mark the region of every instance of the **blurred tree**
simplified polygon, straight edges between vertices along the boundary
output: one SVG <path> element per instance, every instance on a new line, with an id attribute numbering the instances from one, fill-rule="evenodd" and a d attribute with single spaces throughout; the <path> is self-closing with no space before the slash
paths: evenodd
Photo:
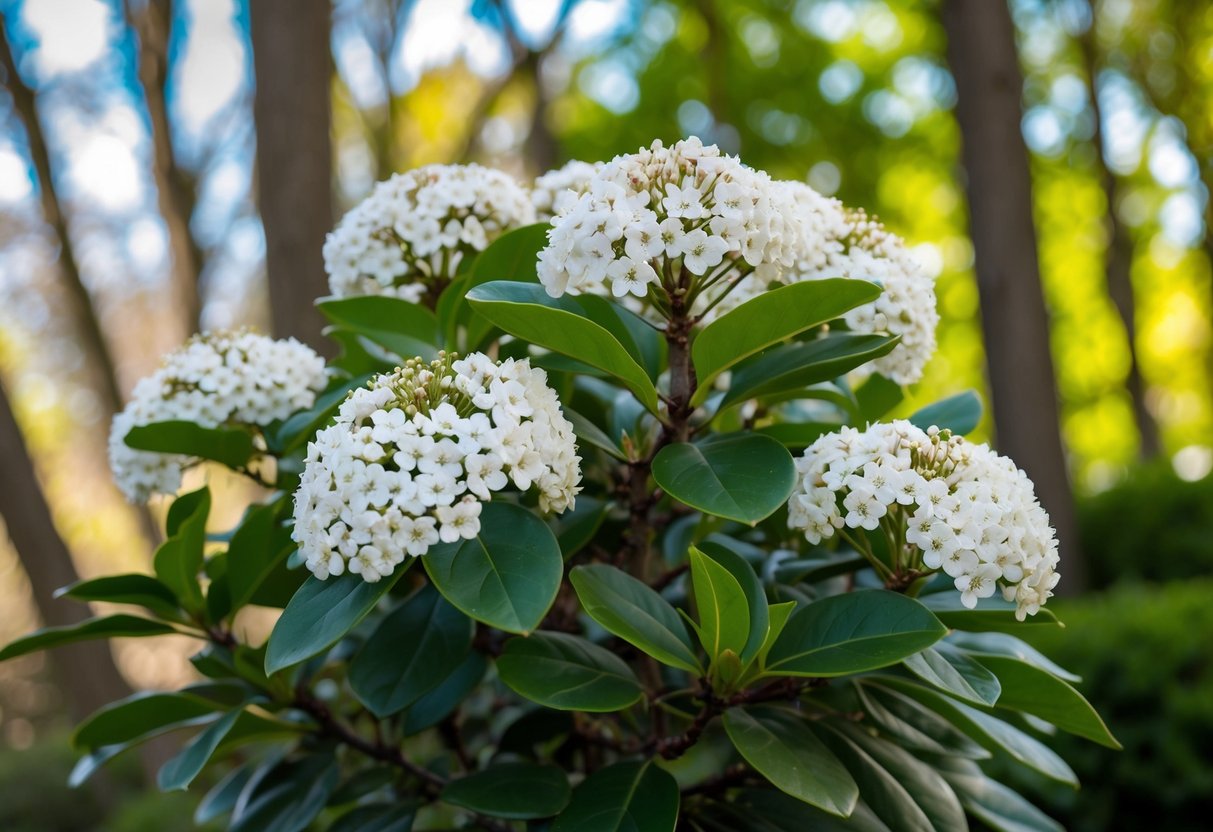
<path id="1" fill-rule="evenodd" d="M 327 0 L 260 0 L 250 5 L 255 82 L 254 116 L 257 138 L 258 199 L 266 244 L 266 264 L 275 334 L 280 337 L 293 336 L 321 352 L 331 352 L 331 343 L 321 336 L 322 320 L 312 301 L 329 293 L 321 253 L 326 235 L 332 226 L 332 154 L 330 136 L 330 90 L 332 63 L 329 41 L 331 6 Z"/>
<path id="2" fill-rule="evenodd" d="M 966 173 L 971 235 L 973 240 L 995 426 L 999 448 L 1028 472 L 1068 554 L 1064 580 L 1068 591 L 1080 590 L 1085 584 L 1074 519 L 1074 509 L 1059 426 L 1057 392 L 1049 340 L 1049 323 L 1040 280 L 1028 155 L 1020 125 L 1023 83 L 1015 42 L 1015 31 L 1007 4 L 972 0 L 946 0 L 941 10 L 948 37 L 947 55 L 957 87 L 956 115 L 962 134 L 962 157 Z"/>

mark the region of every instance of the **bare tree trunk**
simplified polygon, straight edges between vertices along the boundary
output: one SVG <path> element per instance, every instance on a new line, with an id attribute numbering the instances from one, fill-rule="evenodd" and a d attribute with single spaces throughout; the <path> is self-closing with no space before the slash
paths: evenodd
<path id="1" fill-rule="evenodd" d="M 1083 58 L 1093 118 L 1092 144 L 1096 152 L 1095 163 L 1107 205 L 1104 221 L 1107 238 L 1105 264 L 1108 292 L 1126 329 L 1130 361 L 1126 382 L 1140 439 L 1139 455 L 1147 459 L 1157 456 L 1160 451 L 1158 426 L 1147 405 L 1145 385 L 1140 369 L 1136 339 L 1136 316 L 1134 292 L 1131 277 L 1133 241 L 1117 213 L 1118 183 L 1106 160 L 1103 138 L 1103 112 L 1098 98 L 1097 79 L 1099 65 L 1094 28 L 1094 9 L 1092 5 L 1092 24 L 1078 39 Z"/>
<path id="2" fill-rule="evenodd" d="M 180 167 L 171 140 L 172 132 L 166 97 L 169 65 L 168 52 L 172 18 L 172 0 L 147 0 L 142 10 L 135 9 L 131 0 L 125 0 L 127 18 L 139 41 L 139 76 L 151 125 L 153 175 L 157 190 L 159 212 L 167 227 L 171 263 L 171 281 L 177 307 L 183 311 L 187 333 L 201 329 L 202 300 L 199 283 L 203 262 L 203 253 L 190 229 L 190 222 L 195 206 L 195 184 L 193 176 Z"/>
<path id="3" fill-rule="evenodd" d="M 329 39 L 331 7 L 327 0 L 256 0 L 250 7 L 256 89 L 254 116 L 256 130 L 259 202 L 266 243 L 266 261 L 275 335 L 293 336 L 319 350 L 332 353 L 322 334 L 322 319 L 312 302 L 329 291 L 321 253 L 325 236 L 332 226 L 330 108 L 331 56 Z"/>
<path id="4" fill-rule="evenodd" d="M 59 201 L 52 176 L 49 153 L 37 112 L 34 93 L 20 77 L 8 37 L 7 21 L 0 17 L 0 69 L 4 74 L 4 83 L 13 99 L 15 110 L 26 132 L 30 154 L 36 173 L 43 216 L 54 232 L 59 248 L 59 269 L 63 276 L 72 307 L 71 311 L 86 356 L 91 362 L 107 403 L 113 413 L 121 410 L 123 401 L 110 348 L 100 325 L 92 299 L 82 280 L 66 219 Z"/>
<path id="5" fill-rule="evenodd" d="M 1050 346 L 1049 322 L 1039 274 L 1028 153 L 1020 130 L 1023 81 L 1016 51 L 1013 24 L 1006 3 L 983 0 L 945 0 L 942 15 L 948 38 L 947 55 L 959 94 L 956 112 L 963 140 L 963 154 L 988 370 L 999 447 L 1033 477 L 1041 503 L 1048 510 L 1064 551 L 1064 589 L 1072 592 L 1085 586 L 1085 573 L 1078 547 L 1073 505 L 1059 425 L 1057 393 Z"/>
<path id="6" fill-rule="evenodd" d="M 54 597 L 55 590 L 78 579 L 69 551 L 55 528 L 49 507 L 39 486 L 33 464 L 4 390 L 0 386 L 0 464 L 3 468 L 6 486 L 0 489 L 0 514 L 31 584 L 35 603 L 45 626 L 73 625 L 90 617 L 87 605 Z M 84 642 L 56 649 L 52 656 L 52 667 L 73 718 L 79 721 L 100 707 L 129 694 L 130 688 L 118 672 L 106 642 Z"/>

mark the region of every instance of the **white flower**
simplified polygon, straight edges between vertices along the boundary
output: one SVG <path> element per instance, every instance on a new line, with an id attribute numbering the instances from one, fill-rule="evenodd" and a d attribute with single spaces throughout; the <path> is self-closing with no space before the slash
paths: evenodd
<path id="1" fill-rule="evenodd" d="M 934 428 L 924 431 L 905 421 L 873 425 L 863 432 L 850 427 L 821 437 L 797 461 L 798 482 L 788 504 L 788 527 L 801 531 L 814 546 L 839 532 L 852 535 L 880 529 L 884 517 L 890 529 L 904 528 L 904 536 L 889 545 L 904 545 L 900 560 L 909 567 L 940 570 L 952 578 L 965 606 L 972 607 L 1001 587 L 1005 599 L 1016 602 L 1019 620 L 1038 611 L 1057 583 L 1058 547 L 1047 514 L 1037 501 L 1031 480 L 1010 461 L 983 445 L 975 445 Z"/>
<path id="2" fill-rule="evenodd" d="M 602 166 L 602 162 L 590 163 L 574 160 L 555 170 L 550 171 L 536 178 L 531 191 L 531 201 L 534 207 L 537 221 L 547 221 L 565 212 L 576 202 L 579 195 L 587 191 L 593 177 Z"/>
<path id="3" fill-rule="evenodd" d="M 536 491 L 541 510 L 560 512 L 572 507 L 579 489 L 580 471 L 572 425 L 565 419 L 544 371 L 512 358 L 498 363 L 479 353 L 460 359 L 445 354 L 428 364 L 417 359 L 351 393 L 340 407 L 333 425 L 319 432 L 308 447 L 305 466 L 295 498 L 294 536 L 309 568 L 319 579 L 349 571 L 373 581 L 387 575 L 408 556 L 422 556 L 436 544 L 474 538 L 479 533 L 482 504 L 512 484 L 518 491 Z M 374 445 L 376 457 L 368 461 L 366 449 Z"/>
<path id="4" fill-rule="evenodd" d="M 277 340 L 245 331 L 218 331 L 197 336 L 164 358 L 161 368 L 137 384 L 125 409 L 113 419 L 108 446 L 110 464 L 116 483 L 130 501 L 144 502 L 154 494 L 174 494 L 180 486 L 182 472 L 198 461 L 185 456 L 142 451 L 127 446 L 124 439 L 132 428 L 166 421 L 187 420 L 208 428 L 243 426 L 251 431 L 311 406 L 326 382 L 325 361 L 312 350 L 294 339 Z"/>
<path id="5" fill-rule="evenodd" d="M 401 174 L 377 184 L 370 195 L 347 214 L 327 237 L 323 252 L 331 290 L 338 298 L 360 295 L 388 295 L 415 302 L 431 302 L 457 273 L 462 260 L 484 249 L 502 233 L 535 222 L 535 212 L 527 191 L 504 172 L 474 165 L 431 165 Z"/>

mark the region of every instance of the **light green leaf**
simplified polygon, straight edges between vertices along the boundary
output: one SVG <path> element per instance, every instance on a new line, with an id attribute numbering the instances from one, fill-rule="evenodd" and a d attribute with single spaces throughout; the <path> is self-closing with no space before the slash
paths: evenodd
<path id="1" fill-rule="evenodd" d="M 947 642 L 940 642 L 935 646 L 906 658 L 903 662 L 906 668 L 923 680 L 953 695 L 976 704 L 986 706 L 995 704 L 1001 691 L 1001 686 L 997 678 L 990 670 L 962 651 L 948 647 Z"/>
<path id="2" fill-rule="evenodd" d="M 485 503 L 480 517 L 481 529 L 477 538 L 432 547 L 422 559 L 433 584 L 446 599 L 468 616 L 508 632 L 527 633 L 537 628 L 554 601 L 563 576 L 563 559 L 558 542 L 546 524 L 527 508 L 504 502 Z"/>
<path id="3" fill-rule="evenodd" d="M 761 646 L 758 658 L 761 667 L 765 669 L 770 651 L 779 638 L 796 606 L 795 600 L 768 605 L 769 626 Z"/>
<path id="4" fill-rule="evenodd" d="M 744 594 L 747 608 L 748 634 L 742 649 L 735 649 L 744 667 L 757 657 L 769 633 L 771 622 L 766 595 L 761 581 L 751 565 L 730 543 L 727 538 L 703 540 L 699 545 L 699 551 L 728 571 L 736 581 Z"/>
<path id="5" fill-rule="evenodd" d="M 790 454 L 782 445 L 768 437 L 748 432 L 712 436 L 697 443 L 676 443 L 663 447 L 653 460 L 652 471 L 657 484 L 670 496 L 691 507 L 709 514 L 753 525 L 775 512 L 787 501 L 795 485 L 795 466 Z"/>
<path id="6" fill-rule="evenodd" d="M 1106 747 L 1119 750 L 1122 746 L 1112 735 L 1099 715 L 1083 696 L 1068 683 L 1037 667 L 1014 658 L 990 655 L 982 657 L 982 663 L 998 677 L 1002 687 L 997 707 L 1028 713 L 1045 720 L 1062 730 L 1081 736 Z"/>
<path id="7" fill-rule="evenodd" d="M 727 650 L 740 657 L 750 635 L 750 621 L 747 598 L 736 578 L 729 571 L 695 547 L 691 547 L 689 554 L 692 583 L 699 621 L 699 635 L 704 648 L 713 662 Z"/>
<path id="8" fill-rule="evenodd" d="M 997 632 L 973 633 L 955 632 L 949 638 L 949 643 L 971 654 L 978 656 L 987 655 L 1006 656 L 1015 658 L 1039 668 L 1053 675 L 1072 683 L 1080 682 L 1082 678 L 1058 665 L 1034 647 L 1011 635 Z"/>
<path id="9" fill-rule="evenodd" d="M 627 664 L 611 652 L 587 640 L 570 634 L 555 632 L 537 632 L 526 638 L 510 639 L 496 663 L 502 682 L 523 697 L 552 709 L 592 712 L 610 712 L 622 710 L 638 701 L 642 695 L 641 685 Z"/>
<path id="10" fill-rule="evenodd" d="M 611 765 L 594 773 L 576 789 L 568 806 L 553 822 L 550 832 L 673 832 L 677 823 L 680 800 L 678 784 L 670 774 L 653 764 L 641 762 L 623 762 Z"/>
<path id="11" fill-rule="evenodd" d="M 558 814 L 568 804 L 571 792 L 565 773 L 557 767 L 526 762 L 499 763 L 460 779 L 452 781 L 443 789 L 441 796 L 445 802 L 489 816 L 521 820 L 549 817 Z"/>

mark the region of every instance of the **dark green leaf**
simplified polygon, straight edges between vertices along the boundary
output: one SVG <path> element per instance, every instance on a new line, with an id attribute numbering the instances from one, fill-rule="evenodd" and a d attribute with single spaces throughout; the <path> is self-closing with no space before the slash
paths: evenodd
<path id="1" fill-rule="evenodd" d="M 786 502 L 795 484 L 795 467 L 789 452 L 775 440 L 752 432 L 712 436 L 695 444 L 675 443 L 662 448 L 653 460 L 652 471 L 657 484 L 670 496 L 691 507 L 713 515 L 752 525 L 772 514 Z"/>
<path id="2" fill-rule="evenodd" d="M 745 400 L 802 388 L 838 377 L 855 368 L 891 352 L 900 341 L 899 336 L 837 333 L 816 340 L 791 343 L 774 348 L 748 362 L 734 372 L 719 410 Z"/>
<path id="3" fill-rule="evenodd" d="M 1120 749 L 1121 745 L 1112 735 L 1099 715 L 1083 696 L 1068 683 L 1037 667 L 1017 659 L 1003 656 L 988 655 L 982 657 L 982 663 L 998 677 L 1002 687 L 997 707 L 1028 713 L 1046 720 L 1062 730 L 1084 737 L 1109 748 Z"/>
<path id="4" fill-rule="evenodd" d="M 30 653 L 81 641 L 125 637 L 145 637 L 177 633 L 174 628 L 162 622 L 124 614 L 94 618 L 75 625 L 44 628 L 9 644 L 0 651 L 0 662 Z"/>
<path id="5" fill-rule="evenodd" d="M 879 287 L 867 281 L 831 278 L 796 283 L 769 290 L 747 301 L 711 323 L 700 332 L 692 343 L 692 357 L 700 385 L 692 403 L 700 404 L 711 391 L 715 375 L 772 345 L 839 317 L 852 308 L 874 300 L 882 293 Z"/>
<path id="6" fill-rule="evenodd" d="M 473 622 L 457 610 L 430 586 L 425 586 L 381 621 L 349 666 L 349 683 L 355 695 L 375 715 L 382 718 L 404 709 L 447 678 L 463 661 L 472 645 Z"/>
<path id="7" fill-rule="evenodd" d="M 673 832 L 677 823 L 680 800 L 678 785 L 671 775 L 652 763 L 622 762 L 601 769 L 593 774 L 576 789 L 568 806 L 553 822 L 550 832 Z"/>
<path id="8" fill-rule="evenodd" d="M 863 801 L 859 800 L 848 818 L 842 819 L 824 812 L 778 791 L 767 789 L 747 788 L 740 791 L 733 804 L 743 818 L 760 823 L 754 828 L 758 832 L 852 832 L 889 832 L 889 828 L 879 819 Z"/>
<path id="9" fill-rule="evenodd" d="M 407 737 L 439 723 L 455 710 L 480 682 L 488 667 L 488 661 L 479 652 L 471 652 L 465 656 L 464 660 L 445 680 L 418 699 L 404 714 L 402 730 Z"/>
<path id="10" fill-rule="evenodd" d="M 959 592 L 944 591 L 923 596 L 920 600 L 950 629 L 984 632 L 988 631 L 1009 632 L 1020 631 L 1023 627 L 1058 625 L 1058 620 L 1051 610 L 1044 608 L 1021 623 L 1015 619 L 1016 604 L 997 597 L 979 599 L 977 609 L 968 609 L 963 606 Z"/>
<path id="11" fill-rule="evenodd" d="M 768 656 L 767 670 L 770 675 L 837 676 L 868 671 L 896 663 L 936 642 L 946 634 L 946 628 L 924 607 L 915 600 L 897 593 L 881 590 L 864 590 L 825 598 L 796 610 Z"/>
<path id="12" fill-rule="evenodd" d="M 573 425 L 574 431 L 578 439 L 602 450 L 619 460 L 626 461 L 626 456 L 614 441 L 602 430 L 596 425 L 580 414 L 564 406 L 563 411 L 565 416 Z"/>
<path id="13" fill-rule="evenodd" d="M 563 557 L 567 560 L 591 542 L 611 509 L 611 503 L 584 496 L 578 496 L 575 508 L 566 512 L 556 520 L 555 531 Z"/>
<path id="14" fill-rule="evenodd" d="M 724 724 L 729 737 L 744 759 L 781 791 L 834 815 L 845 817 L 851 813 L 860 794 L 855 781 L 835 756 L 807 726 L 803 716 L 785 709 L 765 707 L 730 708 L 724 715 Z"/>
<path id="15" fill-rule="evenodd" d="M 129 446 L 139 450 L 181 455 L 216 461 L 233 469 L 245 467 L 255 452 L 252 432 L 242 428 L 207 428 L 192 422 L 184 421 L 165 421 L 131 428 L 123 440 Z"/>
<path id="16" fill-rule="evenodd" d="M 373 378 L 372 374 L 367 373 L 338 380 L 317 397 L 312 407 L 293 415 L 279 426 L 273 437 L 274 447 L 280 453 L 288 453 L 301 447 L 332 419 L 340 405 L 348 396 L 349 391 L 361 387 Z"/>
<path id="17" fill-rule="evenodd" d="M 860 413 L 864 420 L 871 422 L 878 421 L 887 414 L 904 399 L 904 392 L 901 386 L 880 375 L 872 375 L 855 392 L 855 397 Z"/>
<path id="18" fill-rule="evenodd" d="M 447 784 L 441 795 L 442 799 L 450 804 L 489 816 L 521 820 L 549 817 L 557 814 L 569 803 L 570 789 L 565 773 L 557 767 L 524 762 L 501 763 Z"/>
<path id="19" fill-rule="evenodd" d="M 321 300 L 315 305 L 337 327 L 358 334 L 404 358 L 419 357 L 429 360 L 435 357 L 441 341 L 435 316 L 423 305 L 388 296 L 359 296 L 346 298 Z"/>
<path id="20" fill-rule="evenodd" d="M 940 642 L 936 646 L 906 658 L 903 663 L 910 671 L 923 680 L 959 698 L 984 706 L 994 705 L 1002 689 L 996 676 L 987 668 L 964 652 L 948 646 L 946 642 Z"/>
<path id="21" fill-rule="evenodd" d="M 155 614 L 172 618 L 180 614 L 174 593 L 167 586 L 149 575 L 132 573 L 79 581 L 56 592 L 56 597 L 67 597 L 81 601 L 98 601 L 143 606 Z"/>
<path id="22" fill-rule="evenodd" d="M 542 347 L 550 349 L 605 371 L 620 379 L 652 413 L 658 412 L 658 399 L 656 390 L 646 371 L 627 350 L 608 330 L 586 317 L 583 310 L 571 296 L 552 300 L 540 285 L 495 281 L 477 287 L 468 292 L 467 297 L 474 309 L 508 333 Z"/>
<path id="23" fill-rule="evenodd" d="M 263 583 L 285 560 L 287 555 L 294 547 L 289 530 L 278 523 L 279 505 L 256 505 L 249 510 L 233 534 L 225 557 L 227 582 L 232 609 L 237 610 L 250 603 Z"/>
<path id="24" fill-rule="evenodd" d="M 867 718 L 887 736 L 911 751 L 944 756 L 956 756 L 971 759 L 986 759 L 990 753 L 933 710 L 902 694 L 883 687 L 858 684 L 854 687 Z"/>
<path id="25" fill-rule="evenodd" d="M 201 826 L 231 812 L 253 773 L 252 764 L 245 764 L 231 771 L 203 797 L 196 808 L 193 818 L 195 824 Z"/>
<path id="26" fill-rule="evenodd" d="M 302 832 L 320 814 L 337 784 L 339 771 L 336 761 L 331 755 L 318 755 L 312 754 L 297 761 L 280 763 L 265 776 L 251 781 L 237 806 L 237 814 L 228 832 Z"/>
<path id="27" fill-rule="evenodd" d="M 558 632 L 537 632 L 526 638 L 511 638 L 496 663 L 501 680 L 519 695 L 549 708 L 593 712 L 609 712 L 621 710 L 637 702 L 643 693 L 640 683 L 625 663 L 611 652 L 580 637 Z"/>
<path id="28" fill-rule="evenodd" d="M 749 632 L 742 648 L 737 651 L 743 665 L 747 665 L 757 656 L 769 633 L 771 621 L 764 589 L 758 575 L 742 555 L 728 544 L 720 540 L 707 539 L 699 544 L 699 550 L 728 571 L 737 582 L 745 596 L 748 616 Z M 786 622 L 786 616 L 779 626 Z"/>
<path id="29" fill-rule="evenodd" d="M 1039 668 L 1071 683 L 1081 682 L 1081 678 L 1059 666 L 1035 648 L 1021 640 L 1010 635 L 996 632 L 976 633 L 966 633 L 956 632 L 949 637 L 949 642 L 967 652 L 978 656 L 985 655 L 1007 656 L 1015 658 Z"/>
<path id="30" fill-rule="evenodd" d="M 78 727 L 73 737 L 75 747 L 92 751 L 105 746 L 130 742 L 185 724 L 190 724 L 224 709 L 225 705 L 216 701 L 182 692 L 141 692 L 101 708 Z"/>
<path id="31" fill-rule="evenodd" d="M 489 502 L 484 505 L 480 516 L 481 530 L 476 538 L 433 547 L 422 559 L 433 583 L 446 599 L 470 617 L 508 632 L 527 633 L 537 627 L 555 600 L 563 575 L 563 558 L 557 540 L 547 525 L 528 509 L 505 502 Z"/>
<path id="32" fill-rule="evenodd" d="M 632 644 L 645 653 L 666 664 L 698 674 L 703 672 L 685 628 L 675 609 L 656 592 L 644 583 L 611 566 L 596 564 L 576 567 L 570 572 L 570 579 L 587 614 L 609 632 Z"/>
<path id="33" fill-rule="evenodd" d="M 1043 813 L 1015 791 L 987 777 L 978 770 L 971 773 L 954 772 L 944 769 L 943 775 L 959 797 L 965 809 L 989 828 L 998 832 L 1064 832 L 1064 827 Z"/>
<path id="34" fill-rule="evenodd" d="M 360 806 L 341 816 L 329 826 L 327 832 L 411 832 L 415 811 L 411 805 L 379 804 Z"/>
<path id="35" fill-rule="evenodd" d="M 932 404 L 922 408 L 909 417 L 909 421 L 925 430 L 933 426 L 951 431 L 957 435 L 965 435 L 975 429 L 982 416 L 982 406 L 980 398 L 975 391 L 969 390 Z"/>
<path id="36" fill-rule="evenodd" d="M 806 448 L 823 435 L 840 430 L 843 424 L 831 422 L 805 422 L 803 423 L 783 423 L 768 425 L 757 429 L 756 432 L 774 439 L 791 449 L 797 449 Z"/>
<path id="37" fill-rule="evenodd" d="M 228 712 L 209 725 L 190 741 L 179 754 L 168 761 L 160 770 L 157 778 L 160 789 L 164 791 L 177 790 L 184 790 L 203 769 L 227 734 L 235 724 L 242 711 L 238 709 Z"/>
<path id="38" fill-rule="evenodd" d="M 738 657 L 745 647 L 750 635 L 749 605 L 746 595 L 738 581 L 727 569 L 692 546 L 689 553 L 692 585 L 698 616 L 698 631 L 703 647 L 713 662 L 728 650 Z"/>
<path id="39" fill-rule="evenodd" d="M 287 606 L 271 632 L 266 653 L 265 666 L 267 674 L 271 674 L 311 657 L 326 649 L 339 640 L 367 615 L 413 562 L 407 559 L 392 575 L 374 583 L 366 582 L 358 575 L 349 573 L 323 581 L 310 576 Z"/>
<path id="40" fill-rule="evenodd" d="M 195 611 L 201 610 L 203 599 L 198 576 L 202 566 L 206 541 L 206 525 L 211 503 L 209 489 L 205 487 L 176 499 L 170 508 L 166 524 L 169 537 L 154 554 L 153 564 L 157 578 L 173 592 L 183 607 Z"/>

